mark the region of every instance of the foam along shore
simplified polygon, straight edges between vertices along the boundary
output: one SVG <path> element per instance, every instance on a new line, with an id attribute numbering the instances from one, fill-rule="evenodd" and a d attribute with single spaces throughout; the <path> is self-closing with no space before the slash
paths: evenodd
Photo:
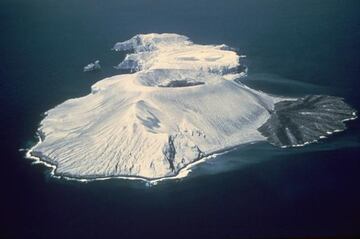
<path id="1" fill-rule="evenodd" d="M 346 129 L 342 124 L 343 120 L 357 118 L 355 111 L 345 104 L 341 98 L 333 97 L 319 97 L 312 102 L 306 98 L 288 99 L 284 105 L 285 98 L 275 97 L 252 89 L 233 80 L 244 74 L 239 55 L 226 45 L 200 45 L 192 43 L 187 37 L 175 34 L 147 34 L 136 36 L 125 42 L 116 43 L 112 50 L 121 51 L 131 51 L 117 67 L 121 69 L 130 69 L 136 73 L 119 75 L 102 80 L 93 85 L 90 94 L 80 98 L 70 99 L 48 111 L 38 130 L 42 140 L 28 152 L 28 157 L 35 157 L 53 166 L 53 174 L 66 178 L 86 180 L 117 178 L 156 180 L 184 177 L 190 167 L 210 155 L 242 144 L 266 140 L 277 146 L 294 146 L 322 138 L 327 132 Z M 305 116 L 302 121 L 291 120 L 298 114 Z M 290 108 L 291 114 L 286 114 L 286 107 Z M 321 114 L 317 114 L 317 109 L 322 109 Z M 335 107 L 329 107 L 329 98 L 331 103 Z M 335 125 L 329 118 L 334 118 Z M 306 114 L 310 109 L 312 113 Z M 313 122 L 318 122 L 314 127 Z"/>
<path id="2" fill-rule="evenodd" d="M 33 160 L 33 164 L 40 164 L 52 169 L 51 170 L 50 173 L 53 178 L 62 179 L 72 181 L 76 181 L 86 183 L 96 181 L 100 181 L 112 179 L 120 179 L 136 181 L 140 181 L 144 182 L 146 186 L 154 186 L 161 182 L 169 180 L 180 180 L 187 177 L 192 171 L 193 167 L 204 162 L 215 158 L 220 155 L 225 154 L 237 148 L 238 147 L 231 148 L 226 150 L 222 150 L 221 152 L 211 154 L 191 163 L 180 169 L 176 175 L 163 177 L 159 178 L 146 178 L 139 176 L 129 176 L 125 175 L 121 176 L 105 176 L 89 177 L 67 176 L 56 174 L 55 171 L 57 167 L 56 165 L 45 161 L 42 157 L 33 155 L 32 151 L 37 145 L 42 143 L 41 137 L 37 134 L 38 141 L 32 148 L 28 149 L 21 149 L 18 151 L 26 151 L 25 157 L 29 159 Z"/>

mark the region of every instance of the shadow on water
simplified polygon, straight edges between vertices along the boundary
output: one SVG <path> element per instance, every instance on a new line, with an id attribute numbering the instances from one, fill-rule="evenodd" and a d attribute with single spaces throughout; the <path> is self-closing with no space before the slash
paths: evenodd
<path id="1" fill-rule="evenodd" d="M 267 93 L 282 96 L 294 97 L 298 97 L 311 94 L 327 94 L 332 95 L 336 94 L 336 90 L 333 89 L 327 86 L 313 84 L 294 80 L 285 78 L 274 74 L 258 73 L 250 73 L 247 77 L 238 80 L 239 81 L 254 89 L 263 91 Z"/>

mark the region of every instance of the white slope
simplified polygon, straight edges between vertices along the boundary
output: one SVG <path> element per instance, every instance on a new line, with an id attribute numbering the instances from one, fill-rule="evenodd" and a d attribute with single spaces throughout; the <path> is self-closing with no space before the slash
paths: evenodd
<path id="1" fill-rule="evenodd" d="M 139 70 L 135 73 L 114 76 L 100 81 L 93 85 L 91 94 L 80 98 L 70 99 L 48 111 L 39 128 L 43 140 L 29 152 L 45 161 L 56 165 L 55 174 L 78 178 L 90 178 L 120 176 L 133 176 L 151 179 L 175 175 L 185 166 L 209 154 L 252 141 L 265 140 L 257 130 L 269 117 L 269 113 L 277 99 L 248 88 L 229 79 L 236 77 L 235 69 L 239 66 L 239 56 L 227 46 L 199 45 L 194 44 L 186 37 L 174 34 L 150 34 L 146 35 L 138 35 L 127 41 L 115 45 L 114 50 L 133 50 L 118 67 Z"/>

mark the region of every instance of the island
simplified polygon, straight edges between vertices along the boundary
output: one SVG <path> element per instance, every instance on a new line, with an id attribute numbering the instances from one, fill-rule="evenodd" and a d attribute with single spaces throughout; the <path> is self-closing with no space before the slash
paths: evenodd
<path id="1" fill-rule="evenodd" d="M 101 61 L 97 60 L 93 63 L 90 63 L 83 68 L 83 72 L 86 72 L 97 71 L 101 69 L 100 62 Z"/>
<path id="2" fill-rule="evenodd" d="M 227 150 L 246 143 L 261 141 L 267 141 L 275 146 L 282 147 L 301 146 L 318 140 L 328 135 L 346 128 L 344 121 L 357 118 L 356 111 L 346 104 L 342 98 L 320 95 L 297 98 L 270 95 L 250 88 L 236 79 L 246 76 L 247 68 L 241 62 L 243 57 L 234 49 L 226 45 L 217 45 L 195 44 L 188 37 L 176 34 L 166 33 L 162 34 L 139 34 L 126 41 L 115 44 L 112 50 L 129 52 L 125 58 L 116 68 L 129 71 L 129 73 L 117 75 L 99 81 L 91 87 L 91 93 L 83 97 L 70 99 L 47 111 L 38 129 L 40 140 L 28 153 L 42 161 L 53 166 L 55 175 L 79 179 L 96 179 L 118 177 L 152 180 L 176 176 L 186 167 L 210 155 Z"/>

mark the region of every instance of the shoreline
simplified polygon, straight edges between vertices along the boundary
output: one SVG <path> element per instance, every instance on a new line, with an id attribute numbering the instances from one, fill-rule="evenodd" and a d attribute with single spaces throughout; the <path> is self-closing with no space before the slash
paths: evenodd
<path id="1" fill-rule="evenodd" d="M 52 177 L 59 179 L 63 179 L 71 181 L 85 182 L 101 181 L 113 179 L 120 179 L 145 182 L 147 186 L 151 186 L 155 185 L 159 182 L 170 180 L 180 180 L 188 176 L 192 172 L 192 168 L 197 165 L 205 162 L 212 159 L 216 158 L 217 156 L 225 154 L 238 148 L 245 145 L 258 143 L 259 142 L 264 142 L 267 140 L 260 140 L 249 142 L 234 146 L 232 146 L 206 154 L 201 158 L 193 162 L 188 164 L 180 169 L 178 171 L 175 175 L 162 177 L 158 178 L 149 178 L 138 176 L 116 175 L 118 176 L 103 176 L 105 177 L 97 176 L 83 177 L 71 176 L 56 174 L 57 165 L 48 161 L 43 159 L 43 157 L 34 155 L 33 150 L 36 146 L 42 143 L 43 139 L 43 135 L 40 135 L 38 131 L 37 134 L 38 142 L 29 149 L 25 149 L 26 153 L 25 158 L 33 160 L 33 164 L 41 164 L 51 169 L 50 173 Z"/>
<path id="2" fill-rule="evenodd" d="M 144 182 L 148 186 L 154 186 L 161 182 L 169 180 L 180 180 L 188 176 L 192 172 L 192 168 L 197 165 L 205 162 L 211 159 L 215 159 L 218 155 L 222 155 L 246 145 L 253 144 L 260 142 L 266 142 L 266 139 L 243 143 L 235 146 L 231 146 L 226 148 L 209 153 L 205 155 L 201 158 L 190 163 L 182 168 L 180 168 L 176 174 L 171 176 L 167 176 L 158 178 L 149 178 L 138 176 L 121 175 L 113 176 L 103 176 L 105 177 L 98 176 L 82 177 L 62 175 L 56 174 L 57 165 L 44 159 L 44 157 L 38 156 L 33 154 L 33 149 L 38 145 L 42 143 L 45 138 L 45 136 L 42 132 L 38 130 L 36 134 L 38 142 L 29 149 L 25 149 L 26 153 L 25 158 L 33 160 L 33 164 L 41 164 L 49 168 L 51 168 L 50 175 L 55 178 L 60 179 L 64 179 L 70 181 L 84 182 L 84 183 L 96 181 L 101 181 L 113 179 L 119 179 Z M 326 135 L 320 136 L 318 140 L 314 140 L 310 142 L 306 142 L 300 145 L 284 146 L 279 148 L 285 149 L 302 147 L 310 144 L 315 143 L 322 139 L 327 138 L 326 137 L 335 133 L 342 132 L 346 129 L 343 130 L 335 130 L 332 132 L 326 132 Z M 357 111 L 354 111 L 351 118 L 345 119 L 344 118 L 343 122 L 354 120 L 358 118 Z"/>

